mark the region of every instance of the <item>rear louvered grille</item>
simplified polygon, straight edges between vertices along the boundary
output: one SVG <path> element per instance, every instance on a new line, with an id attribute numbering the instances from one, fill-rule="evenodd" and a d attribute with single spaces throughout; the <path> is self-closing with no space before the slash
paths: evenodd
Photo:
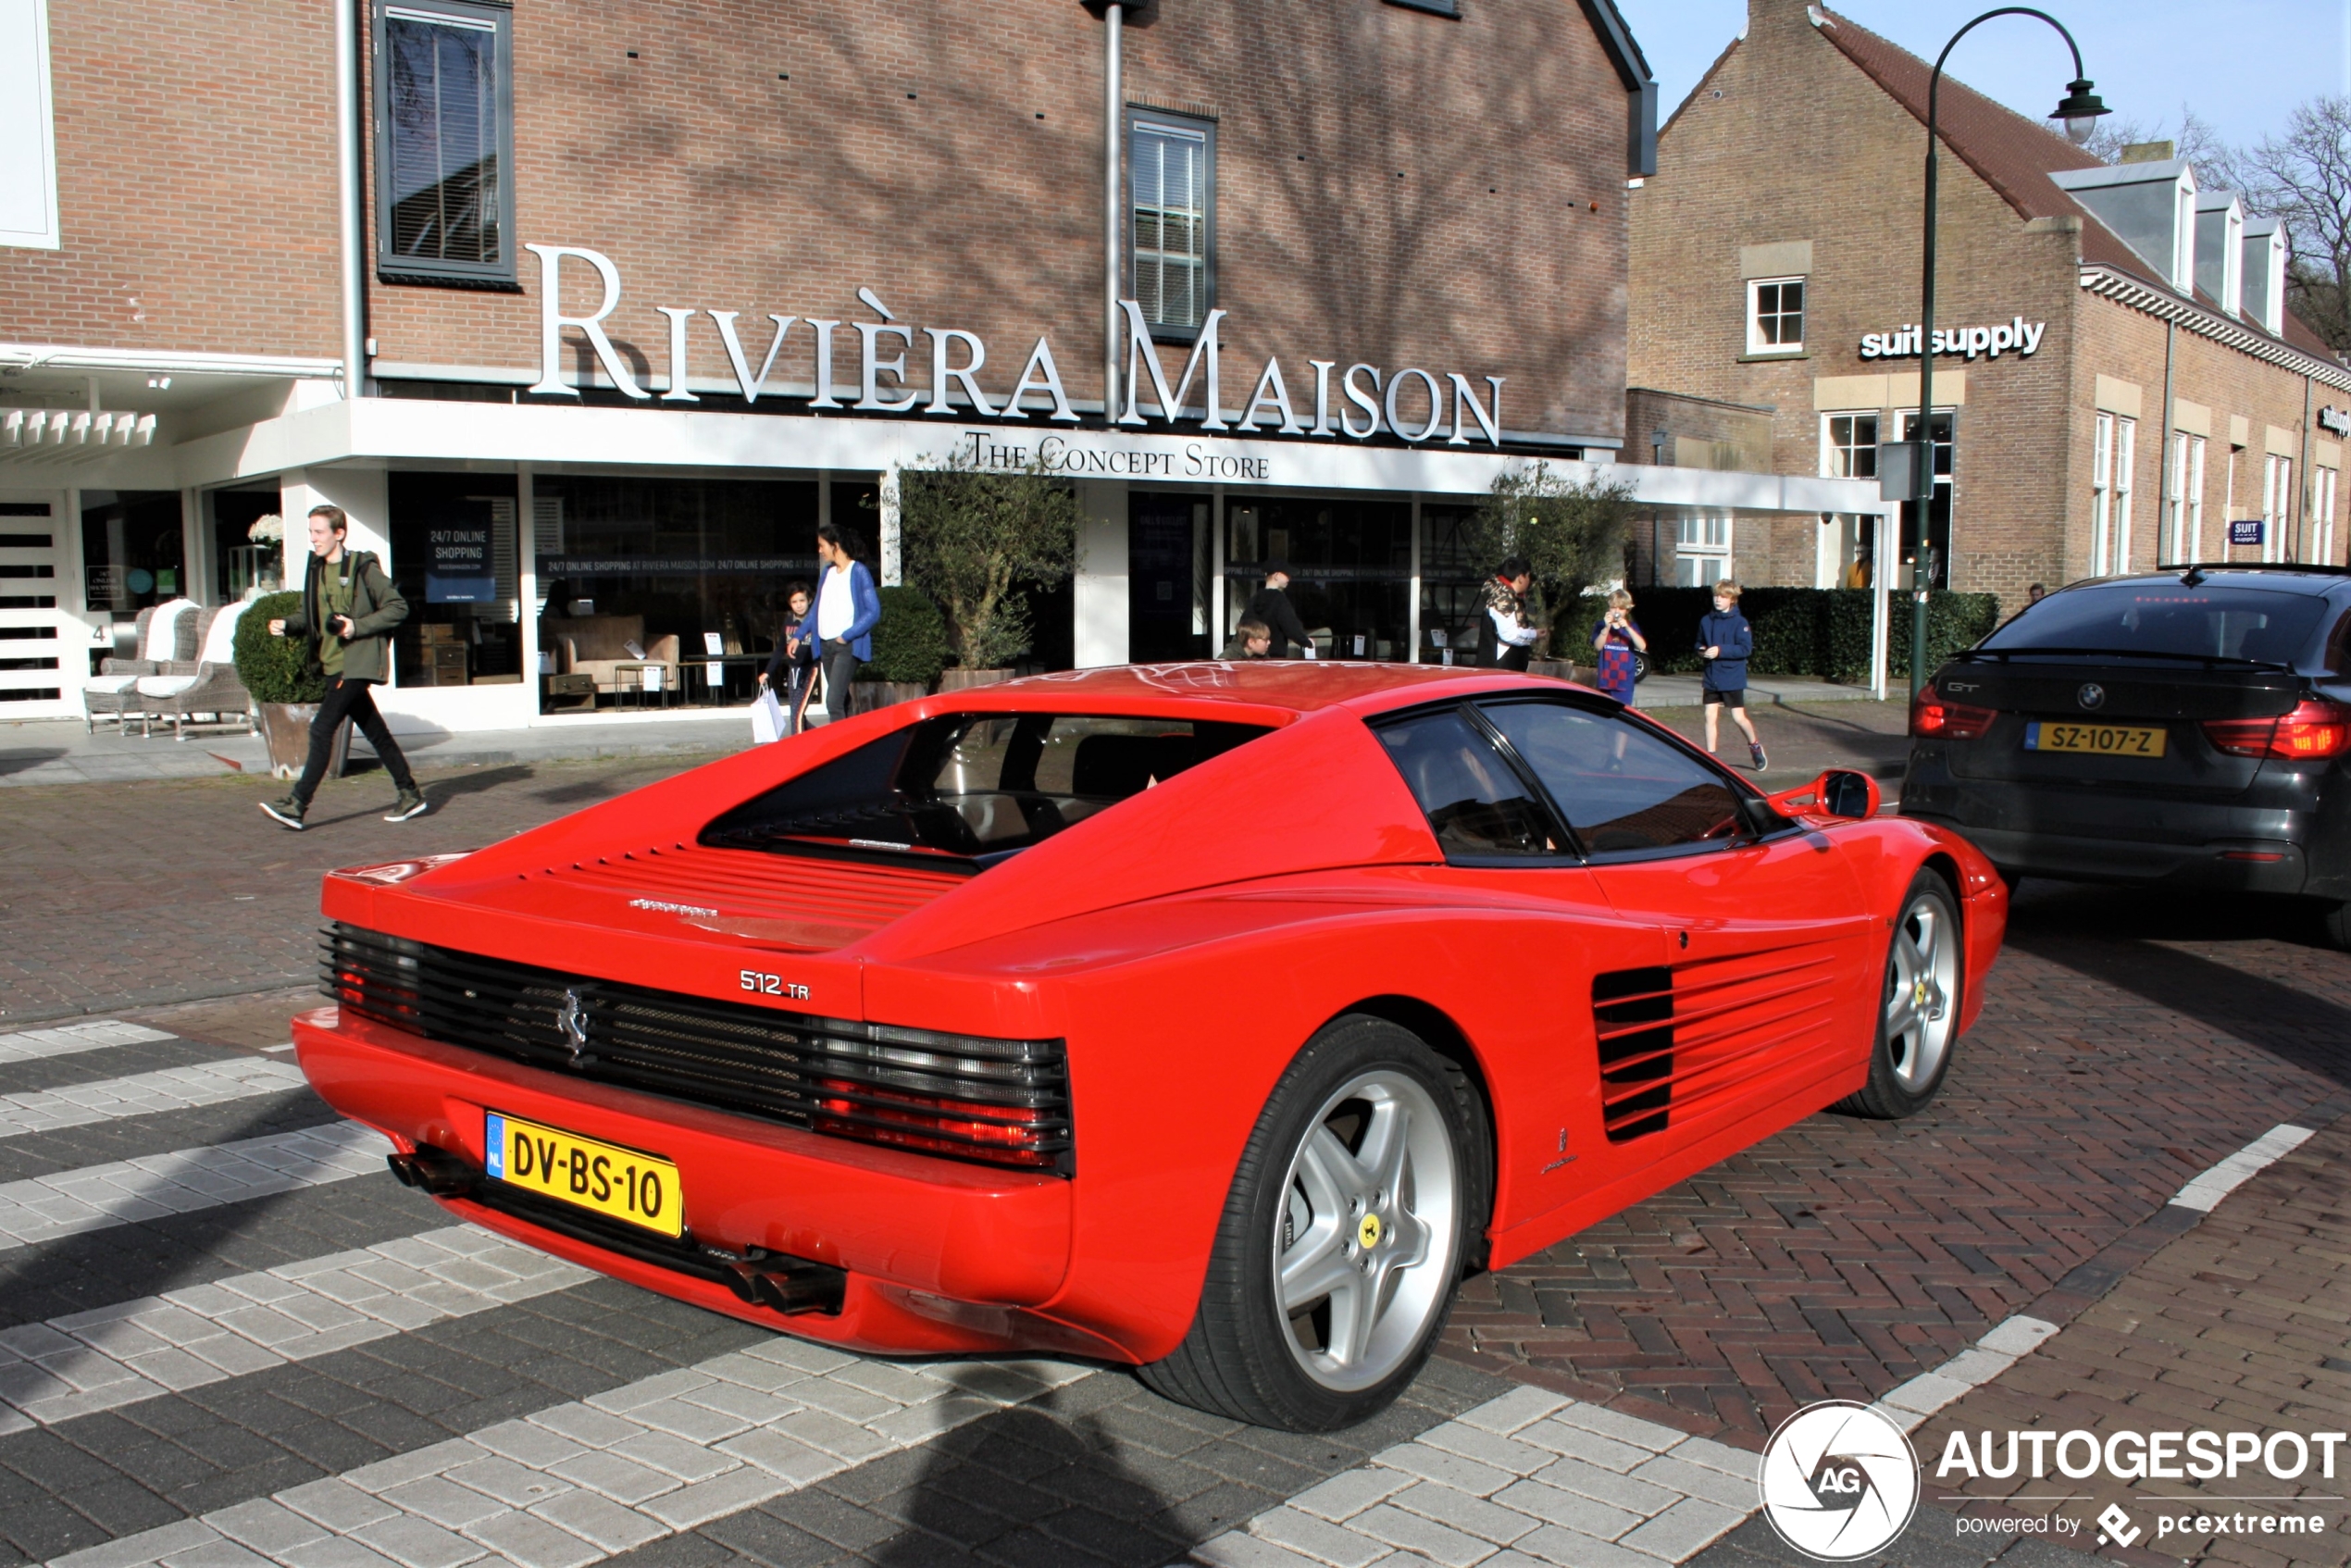
<path id="1" fill-rule="evenodd" d="M 1059 1040 L 1000 1040 L 815 1018 L 615 983 L 469 954 L 337 924 L 322 933 L 322 989 L 357 1014 L 528 1065 L 853 1139 L 1014 1167 L 1072 1174 L 1074 1156 L 1065 1051 Z"/>

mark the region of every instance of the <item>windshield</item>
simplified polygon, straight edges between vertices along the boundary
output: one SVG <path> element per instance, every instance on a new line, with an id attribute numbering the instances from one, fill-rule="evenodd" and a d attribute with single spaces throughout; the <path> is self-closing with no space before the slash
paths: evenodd
<path id="1" fill-rule="evenodd" d="M 1078 715 L 944 715 L 896 730 L 752 799 L 712 822 L 700 836 L 703 844 L 790 852 L 910 855 L 986 864 L 1037 842 L 1267 731 L 1254 725 Z"/>
<path id="2" fill-rule="evenodd" d="M 1993 633 L 1981 646 L 1991 651 L 2065 650 L 2270 662 L 2291 666 L 2307 644 L 2329 603 L 2319 595 L 2277 591 L 2208 581 L 2192 589 L 2171 578 L 2087 585 L 2057 592 L 2032 605 Z"/>

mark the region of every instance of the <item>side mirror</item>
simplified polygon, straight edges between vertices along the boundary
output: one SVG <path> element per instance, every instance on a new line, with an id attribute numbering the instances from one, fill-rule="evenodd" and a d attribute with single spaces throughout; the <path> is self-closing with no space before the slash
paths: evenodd
<path id="1" fill-rule="evenodd" d="M 1828 770 L 1810 783 L 1767 797 L 1772 808 L 1785 816 L 1826 816 L 1847 819 L 1866 819 L 1876 815 L 1882 800 L 1876 781 L 1867 774 L 1852 770 Z"/>

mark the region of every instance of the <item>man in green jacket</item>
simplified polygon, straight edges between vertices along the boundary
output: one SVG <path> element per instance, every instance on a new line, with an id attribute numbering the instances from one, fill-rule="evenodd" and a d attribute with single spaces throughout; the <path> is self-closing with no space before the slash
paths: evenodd
<path id="1" fill-rule="evenodd" d="M 369 687 L 389 678 L 389 633 L 406 618 L 408 607 L 372 553 L 346 551 L 347 516 L 340 507 L 322 504 L 306 518 L 310 546 L 299 620 L 272 619 L 270 634 L 301 638 L 316 644 L 316 660 L 327 678 L 328 689 L 311 726 L 308 761 L 291 794 L 260 809 L 289 829 L 302 830 L 308 804 L 325 773 L 337 730 L 346 720 L 356 723 L 394 781 L 399 796 L 385 820 L 398 823 L 429 810 L 404 756 L 371 698 Z"/>

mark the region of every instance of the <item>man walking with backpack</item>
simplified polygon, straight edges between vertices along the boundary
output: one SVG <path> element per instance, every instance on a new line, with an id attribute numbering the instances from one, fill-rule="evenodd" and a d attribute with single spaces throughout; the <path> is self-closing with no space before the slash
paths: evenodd
<path id="1" fill-rule="evenodd" d="M 261 804 L 260 810 L 291 830 L 303 830 L 308 804 L 326 772 L 337 731 L 346 720 L 355 723 L 377 753 L 399 792 L 386 821 L 399 822 L 423 815 L 429 808 L 398 746 L 371 699 L 370 688 L 391 673 L 390 633 L 407 617 L 407 605 L 372 553 L 346 551 L 347 516 L 340 507 L 322 504 L 306 518 L 310 543 L 299 619 L 275 618 L 267 626 L 271 635 L 301 638 L 314 644 L 313 658 L 327 678 L 328 689 L 311 726 L 309 753 L 301 777 L 287 798 Z"/>

